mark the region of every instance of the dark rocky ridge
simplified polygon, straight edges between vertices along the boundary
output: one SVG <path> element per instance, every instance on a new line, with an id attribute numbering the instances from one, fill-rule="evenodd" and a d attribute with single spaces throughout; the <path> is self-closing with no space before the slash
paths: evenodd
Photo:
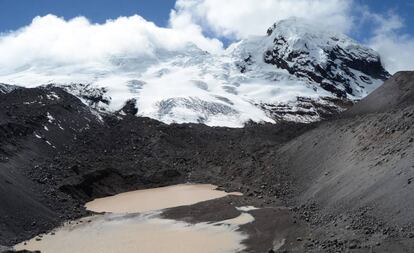
<path id="1" fill-rule="evenodd" d="M 101 120 L 76 98 L 57 88 L 33 89 L 21 89 L 0 96 L 1 141 L 0 146 L 0 196 L 2 205 L 0 209 L 0 244 L 11 244 L 52 228 L 62 221 L 85 215 L 82 204 L 89 199 L 130 190 L 187 182 L 215 183 L 229 190 L 238 190 L 255 199 L 264 206 L 286 205 L 293 208 L 289 215 L 308 224 L 310 231 L 301 251 L 316 252 L 333 252 L 354 249 L 358 252 L 370 252 L 374 247 L 377 252 L 410 252 L 414 249 L 412 215 L 414 208 L 413 190 L 414 166 L 413 138 L 414 108 L 413 100 L 414 80 L 412 72 L 401 72 L 339 119 L 310 125 L 287 123 L 276 125 L 249 125 L 242 129 L 212 128 L 201 125 L 166 125 L 150 119 L 134 117 L 130 115 L 107 115 Z M 390 95 L 385 106 L 377 105 L 366 111 L 384 92 Z M 48 112 L 55 120 L 49 123 Z M 290 250 L 287 242 L 283 250 Z M 53 92 L 60 99 L 53 99 Z"/>
<path id="2" fill-rule="evenodd" d="M 8 93 L 17 88 L 18 88 L 17 86 L 7 85 L 9 84 L 4 84 L 0 83 L 0 94 L 3 94 Z"/>

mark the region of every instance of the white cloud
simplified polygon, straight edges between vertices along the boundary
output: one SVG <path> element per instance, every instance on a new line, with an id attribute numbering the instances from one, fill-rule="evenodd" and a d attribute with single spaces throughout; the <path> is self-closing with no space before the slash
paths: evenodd
<path id="1" fill-rule="evenodd" d="M 0 35 L 0 72 L 9 71 L 31 65 L 62 65 L 104 61 L 111 56 L 134 56 L 151 57 L 156 50 L 178 50 L 190 43 L 195 43 L 202 49 L 214 52 L 222 50 L 222 43 L 218 40 L 204 37 L 200 27 L 194 25 L 184 26 L 179 24 L 178 19 L 173 28 L 161 28 L 137 15 L 129 17 L 123 17 L 113 20 L 109 20 L 103 24 L 93 24 L 83 17 L 79 17 L 67 21 L 53 15 L 48 15 L 41 17 L 36 17 L 31 24 L 14 32 Z"/>
<path id="2" fill-rule="evenodd" d="M 376 27 L 373 37 L 369 39 L 368 44 L 374 49 L 379 52 L 382 57 L 383 63 L 386 69 L 392 73 L 403 70 L 414 70 L 414 36 L 402 33 L 400 31 L 405 25 L 403 19 L 394 13 L 391 13 L 386 16 L 368 12 L 364 14 L 369 17 L 371 21 L 375 23 Z"/>
<path id="3" fill-rule="evenodd" d="M 72 64 L 86 66 L 90 63 L 95 66 L 100 63 L 105 67 L 107 59 L 113 56 L 134 56 L 138 58 L 152 57 L 155 50 L 178 50 L 192 42 L 202 49 L 211 52 L 221 52 L 224 44 L 217 38 L 224 37 L 228 39 L 240 39 L 252 35 L 263 35 L 274 22 L 294 16 L 306 19 L 312 23 L 342 32 L 349 33 L 358 28 L 355 21 L 363 19 L 375 24 L 374 36 L 365 42 L 378 51 L 382 55 L 385 66 L 392 72 L 404 69 L 413 69 L 414 36 L 399 33 L 399 29 L 403 27 L 403 22 L 397 15 L 383 16 L 367 11 L 363 17 L 357 16 L 353 10 L 363 8 L 352 0 L 211 0 L 177 0 L 175 9 L 171 11 L 169 27 L 165 28 L 159 27 L 137 15 L 129 17 L 123 17 L 100 24 L 93 24 L 83 17 L 67 20 L 51 15 L 35 18 L 31 24 L 16 31 L 5 34 L 0 34 L 0 75 L 16 72 L 23 69 L 35 66 L 63 66 Z M 214 38 L 209 38 L 204 34 L 209 34 Z"/>
<path id="4" fill-rule="evenodd" d="M 239 39 L 244 38 L 250 35 L 261 35 L 265 34 L 267 28 L 277 21 L 291 17 L 298 17 L 306 19 L 313 23 L 347 33 L 352 26 L 351 9 L 352 0 L 259 0 L 186 0 L 177 0 L 175 9 L 171 15 L 172 22 L 183 16 L 218 36 L 230 37 Z"/>

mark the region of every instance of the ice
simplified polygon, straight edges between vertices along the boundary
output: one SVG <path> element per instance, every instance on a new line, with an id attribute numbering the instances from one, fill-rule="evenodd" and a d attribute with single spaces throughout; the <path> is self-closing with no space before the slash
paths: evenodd
<path id="1" fill-rule="evenodd" d="M 93 109 L 102 112 L 119 112 L 128 100 L 135 99 L 138 112 L 137 116 L 149 117 L 168 123 L 201 123 L 212 126 L 243 127 L 247 121 L 276 123 L 274 119 L 258 105 L 265 104 L 279 105 L 284 104 L 296 109 L 297 97 L 304 97 L 316 100 L 323 97 L 336 97 L 336 95 L 321 88 L 320 84 L 305 77 L 299 77 L 264 61 L 265 52 L 275 47 L 275 39 L 282 38 L 285 42 L 277 46 L 280 54 L 296 51 L 305 52 L 306 57 L 300 57 L 288 63 L 290 67 L 298 67 L 302 70 L 311 71 L 310 63 L 322 66 L 327 64 L 327 51 L 339 46 L 347 50 L 348 55 L 358 59 L 377 60 L 378 54 L 343 35 L 310 26 L 296 19 L 289 19 L 275 24 L 268 36 L 255 36 L 233 44 L 224 52 L 216 54 L 206 52 L 189 43 L 186 47 L 175 49 L 156 49 L 149 55 L 115 53 L 105 60 L 87 60 L 80 62 L 56 65 L 49 63 L 36 62 L 30 67 L 0 75 L 0 82 L 28 87 L 50 84 L 63 87 Z M 380 85 L 383 81 L 371 78 L 356 70 L 350 69 L 351 76 L 338 69 L 332 69 L 333 73 L 349 79 L 354 94 L 349 94 L 349 99 L 361 99 Z M 306 122 L 318 121 L 320 116 L 296 115 L 291 114 L 283 117 L 287 120 Z M 56 94 L 50 93 L 48 99 L 60 99 Z M 101 99 L 98 101 L 87 100 L 90 96 Z M 48 113 L 49 123 L 55 119 Z M 345 89 L 342 84 L 336 87 L 341 90 Z"/>

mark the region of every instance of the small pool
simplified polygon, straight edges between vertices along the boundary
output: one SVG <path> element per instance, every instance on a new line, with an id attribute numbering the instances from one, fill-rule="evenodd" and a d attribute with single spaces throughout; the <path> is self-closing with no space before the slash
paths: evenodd
<path id="1" fill-rule="evenodd" d="M 238 193 L 228 193 L 217 190 L 217 186 L 202 184 L 198 185 L 192 184 L 185 184 L 173 186 L 130 192 L 95 200 L 86 204 L 87 209 L 104 214 L 98 215 L 71 222 L 46 235 L 39 236 L 29 241 L 16 245 L 15 249 L 39 250 L 43 253 L 148 253 L 231 253 L 243 251 L 245 247 L 242 243 L 248 236 L 238 231 L 239 226 L 254 221 L 254 217 L 244 211 L 238 218 L 224 220 L 220 222 L 191 224 L 179 221 L 161 218 L 162 209 L 194 204 L 231 195 L 242 195 Z"/>

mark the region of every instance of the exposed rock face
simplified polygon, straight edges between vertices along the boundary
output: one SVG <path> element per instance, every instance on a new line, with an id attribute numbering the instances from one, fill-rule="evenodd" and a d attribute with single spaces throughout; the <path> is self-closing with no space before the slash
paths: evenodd
<path id="1" fill-rule="evenodd" d="M 51 84 L 47 86 L 53 87 L 57 87 L 55 86 L 61 87 L 70 93 L 76 96 L 82 100 L 86 104 L 92 107 L 92 108 L 100 110 L 100 109 L 104 108 L 104 105 L 109 105 L 111 98 L 107 94 L 107 89 L 93 86 L 95 85 L 78 83 L 78 84 L 61 85 L 55 84 Z"/>
<path id="2" fill-rule="evenodd" d="M 0 94 L 5 94 L 10 92 L 18 88 L 17 86 L 16 86 L 5 84 L 0 83 Z"/>
<path id="3" fill-rule="evenodd" d="M 273 46 L 266 51 L 264 58 L 266 63 L 272 64 L 281 69 L 285 69 L 291 74 L 301 78 L 305 78 L 312 82 L 316 82 L 324 89 L 334 94 L 340 98 L 344 98 L 356 96 L 358 97 L 366 95 L 373 88 L 368 88 L 377 80 L 387 80 L 391 75 L 383 68 L 379 54 L 369 48 L 363 46 L 351 39 L 341 34 L 337 34 L 327 31 L 321 31 L 320 29 L 294 19 L 277 22 L 267 32 L 269 39 L 273 41 Z"/>
<path id="4" fill-rule="evenodd" d="M 133 115 L 133 116 L 137 114 L 138 112 L 138 108 L 136 106 L 136 100 L 134 99 L 130 100 L 128 100 L 125 105 L 122 109 L 120 113 L 123 114 L 129 115 Z"/>
<path id="5" fill-rule="evenodd" d="M 352 100 L 336 98 L 326 97 L 319 99 L 314 99 L 303 97 L 298 97 L 294 104 L 290 103 L 281 103 L 276 105 L 272 104 L 261 104 L 259 105 L 262 109 L 266 111 L 268 115 L 273 118 L 278 122 L 285 121 L 292 121 L 306 123 L 316 122 L 322 119 L 327 119 L 338 115 L 342 112 L 348 108 L 352 107 L 354 103 Z"/>

